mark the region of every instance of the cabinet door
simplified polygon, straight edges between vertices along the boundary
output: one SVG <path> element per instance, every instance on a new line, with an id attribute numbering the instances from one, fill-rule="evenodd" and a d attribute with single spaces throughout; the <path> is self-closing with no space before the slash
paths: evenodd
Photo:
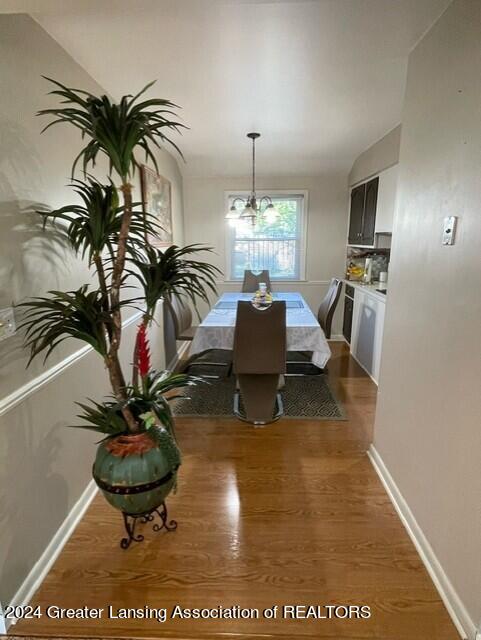
<path id="1" fill-rule="evenodd" d="M 376 216 L 377 198 L 378 192 L 379 178 L 377 177 L 367 183 L 366 186 L 365 200 L 364 213 L 362 225 L 362 242 L 359 244 L 368 245 L 374 245 L 374 237 Z"/>
<path id="2" fill-rule="evenodd" d="M 392 233 L 394 213 L 396 205 L 397 186 L 398 174 L 398 165 L 393 166 L 379 174 L 379 182 L 377 202 L 376 212 L 375 233 Z"/>
<path id="3" fill-rule="evenodd" d="M 366 190 L 366 183 L 352 189 L 351 194 L 350 219 L 348 240 L 349 244 L 360 244 L 362 240 L 362 233 L 363 221 L 364 205 Z"/>
<path id="4" fill-rule="evenodd" d="M 356 290 L 353 320 L 351 347 L 351 351 L 353 355 L 362 367 L 372 376 L 373 380 L 377 383 L 379 378 L 382 344 L 384 320 L 385 303 L 368 294 L 362 294 L 358 296 L 358 291 Z"/>
<path id="5" fill-rule="evenodd" d="M 346 296 L 345 299 L 344 308 L 343 331 L 343 336 L 349 344 L 351 341 L 352 324 L 353 308 L 353 300 Z"/>
<path id="6" fill-rule="evenodd" d="M 377 310 L 373 304 L 369 295 L 365 295 L 360 305 L 356 329 L 357 327 L 356 346 L 354 355 L 363 368 L 372 376 L 374 372 L 375 350 L 375 342 Z"/>
<path id="7" fill-rule="evenodd" d="M 376 328 L 375 337 L 373 367 L 372 377 L 377 384 L 379 381 L 381 361 L 383 339 L 385 308 L 385 303 L 379 302 L 378 301 L 377 308 Z"/>
<path id="8" fill-rule="evenodd" d="M 358 288 L 355 288 L 352 318 L 352 326 L 351 333 L 350 350 L 353 356 L 357 358 L 357 345 L 359 334 L 359 325 L 361 312 L 361 308 L 363 304 L 365 296 L 364 292 Z"/>

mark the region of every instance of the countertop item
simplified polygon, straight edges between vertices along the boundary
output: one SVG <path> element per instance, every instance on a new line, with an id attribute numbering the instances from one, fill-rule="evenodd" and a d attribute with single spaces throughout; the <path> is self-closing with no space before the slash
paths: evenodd
<path id="1" fill-rule="evenodd" d="M 372 284 L 372 258 L 368 257 L 367 257 L 365 261 L 365 270 L 364 275 L 362 281 L 365 284 Z"/>
<path id="2" fill-rule="evenodd" d="M 377 290 L 380 289 L 386 289 L 385 284 L 383 283 L 376 282 L 369 284 L 364 284 L 361 282 L 344 279 L 344 282 L 355 289 L 361 290 L 366 293 L 372 296 L 381 301 L 385 302 L 386 300 L 387 293 L 382 293 Z"/>

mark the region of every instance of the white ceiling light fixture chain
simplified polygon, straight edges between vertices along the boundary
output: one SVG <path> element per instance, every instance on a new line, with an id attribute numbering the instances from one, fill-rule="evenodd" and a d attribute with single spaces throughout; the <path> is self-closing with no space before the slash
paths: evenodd
<path id="1" fill-rule="evenodd" d="M 252 140 L 252 187 L 251 192 L 248 198 L 236 197 L 227 212 L 225 218 L 230 221 L 237 220 L 248 222 L 255 226 L 259 219 L 263 218 L 272 223 L 277 218 L 278 214 L 272 200 L 269 196 L 262 196 L 258 201 L 256 193 L 256 176 L 255 172 L 256 168 L 255 145 L 255 141 L 259 138 L 261 134 L 256 132 L 250 132 L 246 136 Z M 242 211 L 237 210 L 237 203 L 241 203 L 243 207 Z"/>

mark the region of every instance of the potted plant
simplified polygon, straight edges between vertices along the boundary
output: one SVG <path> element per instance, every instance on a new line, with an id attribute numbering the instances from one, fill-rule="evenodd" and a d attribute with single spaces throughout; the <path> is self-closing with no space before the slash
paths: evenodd
<path id="1" fill-rule="evenodd" d="M 94 478 L 110 504 L 122 511 L 128 535 L 121 543 L 124 548 L 143 537 L 134 535 L 137 519 L 152 520 L 154 512 L 160 515 L 162 523 L 153 528 L 169 528 L 164 500 L 175 484 L 180 455 L 175 438 L 173 418 L 165 395 L 197 382 L 194 377 L 152 370 L 147 333 L 160 299 L 172 295 L 184 295 L 196 306 L 199 298 L 208 302 L 208 290 L 215 292 L 214 279 L 219 272 L 216 267 L 193 258 L 194 253 L 212 250 L 201 245 L 171 246 L 163 251 L 152 246 L 149 241 L 159 229 L 156 220 L 141 205 L 132 201 L 132 178 L 139 165 L 136 155 L 140 150 L 157 170 L 154 149 L 167 142 L 180 152 L 165 132 L 183 127 L 175 118 L 175 105 L 164 99 L 138 100 L 152 83 L 135 96 L 125 96 L 116 104 L 106 96 L 98 97 L 81 90 L 69 88 L 48 78 L 55 86 L 52 94 L 62 99 L 61 106 L 38 112 L 54 119 L 44 128 L 65 123 L 80 129 L 83 146 L 72 166 L 72 186 L 80 202 L 51 211 L 38 211 L 45 221 L 60 226 L 74 252 L 86 260 L 96 273 L 98 286 L 84 285 L 73 291 L 49 291 L 47 297 L 37 297 L 18 305 L 24 308 L 23 324 L 31 360 L 41 352 L 47 357 L 64 339 L 75 338 L 87 343 L 101 356 L 109 377 L 113 395 L 100 402 L 81 402 L 83 427 L 105 435 L 98 448 L 93 470 Z M 133 350 L 132 378 L 127 379 L 119 358 L 122 335 L 122 311 L 133 306 L 144 311 Z M 104 184 L 86 172 L 101 155 L 106 157 L 111 168 Z M 83 180 L 73 179 L 78 161 L 82 161 Z M 135 295 L 130 293 L 135 282 Z"/>

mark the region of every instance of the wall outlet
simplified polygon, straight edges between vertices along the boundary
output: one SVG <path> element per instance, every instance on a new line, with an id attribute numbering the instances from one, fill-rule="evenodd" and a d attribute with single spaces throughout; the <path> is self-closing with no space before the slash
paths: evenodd
<path id="1" fill-rule="evenodd" d="M 0 341 L 8 338 L 14 335 L 16 331 L 15 319 L 14 312 L 14 308 L 8 308 L 0 309 Z"/>

